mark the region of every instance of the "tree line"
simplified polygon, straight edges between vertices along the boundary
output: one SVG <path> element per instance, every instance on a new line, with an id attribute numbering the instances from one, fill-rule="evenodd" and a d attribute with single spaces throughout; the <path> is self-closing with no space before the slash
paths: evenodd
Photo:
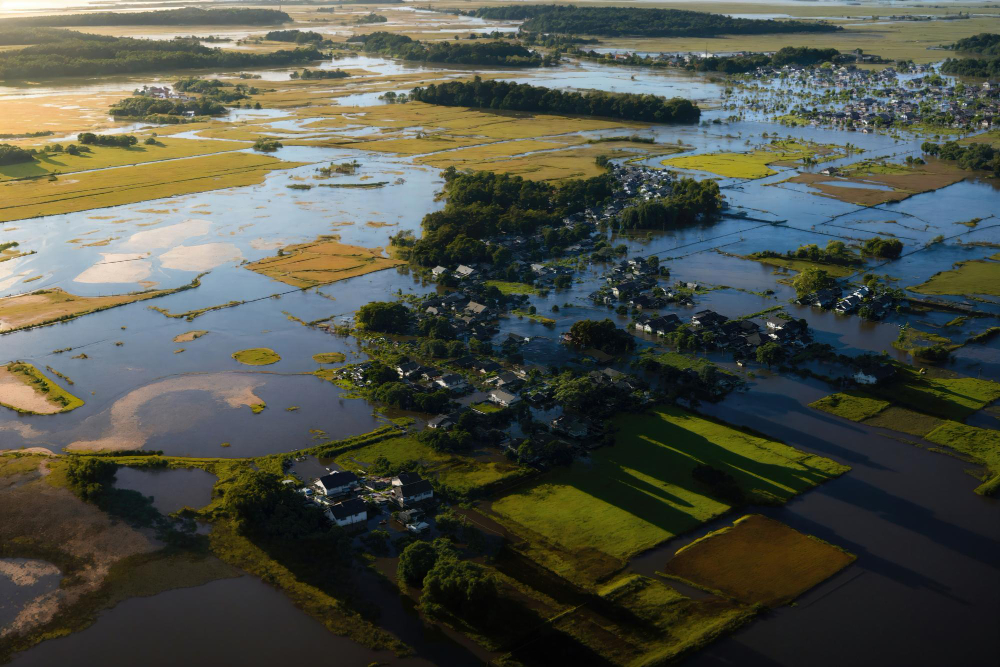
<path id="1" fill-rule="evenodd" d="M 493 80 L 484 82 L 478 75 L 472 82 L 450 82 L 413 89 L 410 99 L 432 104 L 547 113 L 588 115 L 658 123 L 696 123 L 700 117 L 700 109 L 689 100 L 681 98 L 667 99 L 659 96 L 627 93 L 610 93 L 602 91 L 578 92 L 566 92 L 543 87 Z"/>
<path id="2" fill-rule="evenodd" d="M 950 46 L 952 50 L 988 56 L 1000 56 L 1000 34 L 994 33 L 979 33 L 979 34 L 961 39 Z"/>
<path id="3" fill-rule="evenodd" d="M 78 37 L 81 33 L 66 31 L 67 39 L 53 43 L 40 44 L 17 50 L 0 52 L 0 80 L 39 79 L 80 75 L 123 74 L 182 69 L 211 68 L 239 69 L 266 66 L 286 66 L 306 63 L 322 59 L 322 54 L 312 47 L 261 53 L 229 51 L 208 47 L 186 40 L 154 40 L 97 36 Z"/>
<path id="4" fill-rule="evenodd" d="M 960 76 L 983 78 L 995 78 L 1000 77 L 1000 56 L 984 58 L 947 59 L 939 68 L 942 73 Z"/>
<path id="5" fill-rule="evenodd" d="M 938 157 L 944 160 L 956 161 L 959 167 L 963 169 L 991 171 L 995 177 L 1000 177 L 1000 149 L 996 149 L 987 143 L 972 143 L 964 146 L 955 141 L 950 141 L 943 144 L 928 142 L 923 143 L 922 148 L 924 153 Z"/>
<path id="6" fill-rule="evenodd" d="M 102 12 L 62 15 L 58 14 L 18 18 L 4 19 L 7 26 L 43 26 L 48 27 L 71 26 L 171 25 L 273 25 L 293 21 L 286 12 L 269 9 L 232 8 L 207 10 L 192 7 L 159 11 L 131 12 Z"/>
<path id="7" fill-rule="evenodd" d="M 622 229 L 657 229 L 661 230 L 676 229 L 692 225 L 701 220 L 714 218 L 718 213 L 721 205 L 721 196 L 717 182 L 713 180 L 696 181 L 690 178 L 682 178 L 672 184 L 672 189 L 668 196 L 643 202 L 627 208 L 620 214 L 619 224 Z"/>
<path id="8" fill-rule="evenodd" d="M 526 180 L 521 177 L 484 171 L 461 174 L 451 167 L 444 172 L 447 203 L 443 210 L 425 215 L 422 221 L 423 236 L 419 239 L 410 241 L 406 250 L 410 261 L 421 266 L 454 265 L 488 260 L 500 267 L 510 263 L 510 251 L 502 247 L 489 247 L 482 240 L 501 234 L 530 236 L 540 231 L 555 247 L 572 241 L 573 234 L 560 234 L 564 216 L 603 202 L 613 193 L 613 181 L 608 174 L 584 180 L 572 180 L 558 186 L 547 183 Z"/>
<path id="9" fill-rule="evenodd" d="M 445 42 L 422 43 L 407 36 L 380 31 L 364 35 L 353 36 L 346 41 L 353 43 L 360 43 L 365 52 L 412 61 L 518 67 L 537 67 L 554 62 L 536 54 L 521 45 L 502 41 Z"/>
<path id="10" fill-rule="evenodd" d="M 838 26 L 823 22 L 734 18 L 720 14 L 682 10 L 627 7 L 579 7 L 571 5 L 523 5 L 515 6 L 483 7 L 469 13 L 478 17 L 497 20 L 524 20 L 520 30 L 532 32 L 612 36 L 677 37 L 707 37 L 726 34 L 758 34 L 804 32 L 830 32 L 842 29 Z"/>
<path id="11" fill-rule="evenodd" d="M 0 144 L 0 166 L 29 162 L 34 160 L 33 154 L 28 150 L 9 144 Z"/>

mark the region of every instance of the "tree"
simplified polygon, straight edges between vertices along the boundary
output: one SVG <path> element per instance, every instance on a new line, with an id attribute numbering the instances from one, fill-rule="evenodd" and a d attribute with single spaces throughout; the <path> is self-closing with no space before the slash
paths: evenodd
<path id="1" fill-rule="evenodd" d="M 799 297 L 830 287 L 835 284 L 834 278 L 830 276 L 826 270 L 815 267 L 806 267 L 793 278 L 792 283 Z"/>
<path id="2" fill-rule="evenodd" d="M 757 348 L 756 353 L 757 362 L 766 364 L 769 368 L 774 364 L 779 364 L 786 358 L 786 354 L 783 348 L 777 342 L 769 342 Z"/>
<path id="3" fill-rule="evenodd" d="M 72 457 L 69 462 L 67 470 L 67 479 L 72 490 L 82 499 L 89 502 L 94 502 L 114 480 L 118 465 L 113 462 L 101 458 L 89 457 Z"/>
<path id="4" fill-rule="evenodd" d="M 385 333 L 404 333 L 408 327 L 409 321 L 409 311 L 402 303 L 394 302 L 371 302 L 363 306 L 357 311 L 356 320 L 364 329 Z"/>
<path id="5" fill-rule="evenodd" d="M 629 351 L 635 348 L 636 343 L 633 337 L 625 331 L 620 329 L 609 319 L 599 321 L 587 319 L 575 322 L 571 327 L 570 334 L 574 343 L 585 348 L 593 347 L 609 354 L 616 354 Z"/>
<path id="6" fill-rule="evenodd" d="M 451 555 L 441 555 L 423 580 L 423 593 L 421 597 L 421 605 L 427 613 L 433 614 L 442 608 L 459 617 L 481 619 L 492 613 L 499 594 L 495 578 L 482 567 L 474 563 L 459 560 Z"/>
<path id="7" fill-rule="evenodd" d="M 863 254 L 886 259 L 895 259 L 899 257 L 903 247 L 903 243 L 899 240 L 894 238 L 886 239 L 879 237 L 875 237 L 864 242 L 862 249 Z"/>
<path id="8" fill-rule="evenodd" d="M 438 558 L 438 550 L 428 542 L 419 541 L 412 543 L 406 547 L 400 555 L 397 571 L 397 577 L 408 585 L 417 586 L 423 585 L 424 580 L 428 573 L 434 566 Z"/>

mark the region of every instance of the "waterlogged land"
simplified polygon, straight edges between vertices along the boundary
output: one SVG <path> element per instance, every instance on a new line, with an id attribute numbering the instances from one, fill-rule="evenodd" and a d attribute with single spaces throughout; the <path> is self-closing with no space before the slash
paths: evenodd
<path id="1" fill-rule="evenodd" d="M 857 651 L 830 634 L 832 627 L 859 639 L 875 663 L 989 662 L 995 623 L 998 465 L 997 246 L 996 181 L 923 154 L 918 133 L 780 125 L 776 109 L 714 75 L 567 60 L 558 66 L 514 69 L 409 63 L 336 49 L 339 57 L 308 66 L 348 77 L 292 80 L 302 67 L 198 73 L 261 90 L 219 118 L 164 125 L 111 119 L 106 109 L 136 88 L 174 83 L 172 72 L 0 87 L 0 133 L 21 148 L 63 145 L 28 163 L 0 166 L 0 246 L 0 285 L 0 443 L 0 554 L 0 593 L 19 602 L 14 619 L 0 628 L 0 657 L 45 664 L 101 643 L 102 633 L 138 637 L 131 613 L 186 604 L 204 608 L 252 596 L 317 660 L 333 651 L 363 665 L 409 655 L 426 664 L 551 663 L 573 656 L 582 664 L 644 664 L 690 656 L 697 662 L 857 662 Z M 717 403 L 685 383 L 681 407 L 658 403 L 610 419 L 604 440 L 575 445 L 570 461 L 503 449 L 489 427 L 455 450 L 421 434 L 435 413 L 350 380 L 351 365 L 376 359 L 396 365 L 396 349 L 472 381 L 476 388 L 458 401 L 492 425 L 505 417 L 478 372 L 457 363 L 471 349 L 443 350 L 423 331 L 386 335 L 352 328 L 361 305 L 400 298 L 414 311 L 424 297 L 451 291 L 405 254 L 406 239 L 422 236 L 422 216 L 445 209 L 443 169 L 487 170 L 554 185 L 606 173 L 597 158 L 717 181 L 728 205 L 719 218 L 657 229 L 599 230 L 615 261 L 591 261 L 587 249 L 528 258 L 571 273 L 569 281 L 544 280 L 545 270 L 491 277 L 484 285 L 505 298 L 526 298 L 497 319 L 493 359 L 533 381 L 558 365 L 584 373 L 609 367 L 654 382 L 678 372 L 731 384 Z M 371 514 L 362 535 L 323 545 L 321 559 L 270 535 L 246 533 L 228 501 L 259 470 L 306 485 L 329 468 L 381 476 L 414 469 L 455 509 L 432 516 L 429 537 L 450 536 L 441 562 L 480 563 L 496 586 L 495 618 L 451 612 L 420 601 L 430 585 L 395 588 L 400 554 L 413 538 L 387 514 Z M 702 309 L 758 325 L 804 320 L 815 345 L 781 360 L 750 358 L 737 366 L 728 347 L 632 331 L 634 357 L 559 344 L 578 320 L 609 318 L 622 329 L 640 312 L 610 309 L 591 298 L 621 259 L 656 255 L 670 274 L 656 283 L 676 296 L 650 311 L 687 321 Z M 387 100 L 418 87 L 473 75 L 543 86 L 688 97 L 702 105 L 701 124 L 665 125 L 583 116 L 500 111 Z M 832 17 L 845 31 L 810 35 L 809 44 L 938 62 L 937 46 L 991 28 L 993 16 L 943 21 L 938 8 L 892 10 L 936 15 L 935 21 L 873 20 L 871 7 L 748 7 L 727 7 L 734 13 Z M 387 30 L 425 41 L 516 29 L 517 24 L 392 5 L 373 9 L 388 20 L 364 24 L 373 6 L 336 5 L 331 13 L 296 6 L 291 25 L 339 42 L 350 35 Z M 794 302 L 817 270 L 842 283 L 845 294 L 867 282 L 893 305 L 873 320 Z M 162 38 L 217 34 L 223 47 L 265 53 L 289 47 L 253 26 L 94 26 L 94 33 Z M 864 352 L 897 365 L 896 377 L 884 386 L 841 387 Z M 601 49 L 703 50 L 705 39 L 613 37 Z M 535 426 L 514 422 L 503 437 L 542 441 L 561 409 L 557 401 L 530 407 Z M 709 38 L 709 50 L 802 46 L 802 35 Z M 137 145 L 65 153 L 83 131 L 133 134 Z M 227 659 L 251 661 L 270 650 L 244 638 L 228 640 Z M 163 628 L 177 634 L 172 659 L 195 652 L 179 614 Z M 212 617 L 222 638 L 243 635 L 251 620 L 229 621 L 231 608 Z M 93 486 L 76 482 L 73 460 L 95 462 Z M 895 256 L 872 254 L 874 236 L 902 243 Z M 28 587 L 23 558 L 49 573 Z M 98 474 L 101 460 L 121 466 L 114 481 Z M 913 608 L 935 608 L 936 614 L 913 619 Z"/>

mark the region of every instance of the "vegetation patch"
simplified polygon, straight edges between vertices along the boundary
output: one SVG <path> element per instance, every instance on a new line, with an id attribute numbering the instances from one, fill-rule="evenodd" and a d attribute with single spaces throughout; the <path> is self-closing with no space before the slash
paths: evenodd
<path id="1" fill-rule="evenodd" d="M 264 365 L 269 365 L 280 361 L 281 357 L 273 350 L 269 348 L 251 348 L 232 353 L 232 358 L 242 364 L 259 366 Z"/>
<path id="2" fill-rule="evenodd" d="M 393 471 L 417 469 L 424 476 L 432 481 L 437 489 L 462 497 L 477 495 L 501 483 L 530 474 L 530 469 L 505 461 L 495 461 L 467 455 L 436 451 L 416 437 L 410 435 L 387 439 L 339 454 L 335 459 L 336 464 L 347 469 L 363 469 L 369 472 L 386 474 Z"/>
<path id="3" fill-rule="evenodd" d="M 31 364 L 22 362 L 12 362 L 0 367 L 0 405 L 24 414 L 51 414 L 70 411 L 84 405 L 84 401 L 65 390 Z"/>
<path id="4" fill-rule="evenodd" d="M 1000 431 L 975 427 L 952 421 L 946 421 L 925 436 L 926 440 L 949 448 L 986 467 L 990 471 L 982 486 L 976 489 L 977 494 L 992 495 L 997 491 L 996 477 L 1000 477 Z"/>
<path id="5" fill-rule="evenodd" d="M 115 307 L 159 297 L 198 287 L 200 283 L 200 275 L 190 283 L 181 287 L 163 290 L 152 290 L 119 295 L 92 297 L 72 295 L 59 288 L 48 289 L 0 299 L 0 334 L 34 327 L 50 325 L 71 320 L 81 316 Z"/>
<path id="6" fill-rule="evenodd" d="M 668 664 L 750 621 L 757 613 L 755 608 L 725 598 L 692 599 L 682 594 L 661 579 L 628 573 L 596 590 L 607 616 L 596 615 L 590 608 L 569 611 L 551 620 L 553 629 L 572 638 L 606 660 L 607 664 L 628 665 L 651 665 Z M 559 633 L 530 646 L 530 650 L 557 655 L 559 650 Z M 550 645 L 549 649 L 540 649 L 538 643 Z M 519 658 L 519 652 L 515 651 L 513 658 Z"/>
<path id="7" fill-rule="evenodd" d="M 770 144 L 747 153 L 712 153 L 670 158 L 662 162 L 664 165 L 707 172 L 729 178 L 758 179 L 778 173 L 768 165 L 782 163 L 786 166 L 806 160 L 815 161 L 817 157 L 828 160 L 845 156 L 843 149 L 834 145 L 823 145 L 812 142 L 802 142 L 790 140 L 773 140 Z"/>
<path id="8" fill-rule="evenodd" d="M 984 407 L 1000 398 L 1000 383 L 991 380 L 961 376 L 944 371 L 929 371 L 924 374 L 909 366 L 897 366 L 897 377 L 891 381 L 871 388 L 870 392 L 874 395 L 923 413 L 957 421 L 962 421 Z"/>
<path id="9" fill-rule="evenodd" d="M 891 202 L 901 201 L 913 195 L 936 190 L 963 180 L 969 175 L 955 165 L 931 158 L 923 165 L 905 165 L 865 161 L 845 168 L 843 175 L 827 175 L 816 173 L 801 173 L 791 178 L 787 182 L 806 184 L 818 195 L 861 206 L 875 206 Z"/>
<path id="10" fill-rule="evenodd" d="M 346 360 L 346 356 L 344 353 L 336 352 L 329 352 L 327 353 L 319 353 L 312 356 L 313 361 L 320 364 L 330 364 L 341 363 Z"/>
<path id="11" fill-rule="evenodd" d="M 497 280 L 489 280 L 484 282 L 487 287 L 495 287 L 504 295 L 516 294 L 531 295 L 537 295 L 541 292 L 537 287 L 525 283 L 501 281 Z"/>
<path id="12" fill-rule="evenodd" d="M 849 391 L 832 394 L 813 402 L 808 406 L 854 421 L 861 421 L 876 416 L 890 406 L 890 401 L 877 399 L 858 391 Z"/>
<path id="13" fill-rule="evenodd" d="M 981 295 L 1000 296 L 1000 261 L 994 261 L 1000 259 L 1000 255 L 995 255 L 989 259 L 964 261 L 957 263 L 953 269 L 937 273 L 925 282 L 908 289 L 914 292 L 937 295 Z"/>
<path id="14" fill-rule="evenodd" d="M 173 342 L 178 343 L 182 343 L 191 342 L 210 333 L 205 330 L 196 330 L 177 335 L 173 338 Z"/>
<path id="15" fill-rule="evenodd" d="M 644 415 L 618 419 L 616 445 L 595 450 L 588 461 L 575 461 L 569 468 L 556 470 L 529 485 L 493 502 L 492 512 L 526 541 L 522 548 L 531 558 L 573 581 L 593 582 L 621 568 L 628 558 L 720 515 L 743 502 L 779 503 L 847 471 L 848 467 L 671 406 L 662 406 Z M 722 475 L 716 476 L 700 474 L 706 466 Z"/>
<path id="16" fill-rule="evenodd" d="M 58 178 L 54 180 L 36 179 L 6 182 L 0 186 L 0 222 L 116 206 L 172 196 L 257 184 L 263 181 L 270 171 L 301 166 L 301 163 L 284 162 L 276 158 L 248 153 L 234 152 L 110 169 L 81 172 L 70 178 Z"/>
<path id="17" fill-rule="evenodd" d="M 785 605 L 855 561 L 855 556 L 814 537 L 799 532 L 780 522 L 758 515 L 748 515 L 734 522 L 733 526 L 715 531 L 679 550 L 664 568 L 667 574 L 708 590 L 721 592 L 746 604 L 761 604 L 771 607 Z"/>
<path id="18" fill-rule="evenodd" d="M 344 244 L 332 239 L 320 239 L 314 242 L 289 246 L 280 250 L 276 256 L 246 265 L 246 268 L 284 283 L 304 289 L 390 268 L 406 262 L 381 256 L 381 248 L 371 249 Z"/>

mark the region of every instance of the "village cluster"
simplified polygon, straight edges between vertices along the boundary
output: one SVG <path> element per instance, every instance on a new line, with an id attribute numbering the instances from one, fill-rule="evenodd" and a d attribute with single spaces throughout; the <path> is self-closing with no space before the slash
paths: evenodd
<path id="1" fill-rule="evenodd" d="M 876 128 L 905 127 L 916 125 L 936 126 L 968 131 L 992 128 L 1000 114 L 1000 83 L 989 80 L 978 85 L 950 84 L 927 65 L 909 65 L 907 75 L 915 73 L 919 76 L 901 76 L 893 66 L 877 70 L 860 69 L 850 65 L 830 69 L 787 66 L 780 68 L 760 68 L 749 76 L 764 81 L 782 80 L 783 84 L 792 83 L 830 92 L 809 105 L 798 105 L 792 109 L 792 114 L 805 118 L 815 125 L 827 124 L 865 132 Z"/>

